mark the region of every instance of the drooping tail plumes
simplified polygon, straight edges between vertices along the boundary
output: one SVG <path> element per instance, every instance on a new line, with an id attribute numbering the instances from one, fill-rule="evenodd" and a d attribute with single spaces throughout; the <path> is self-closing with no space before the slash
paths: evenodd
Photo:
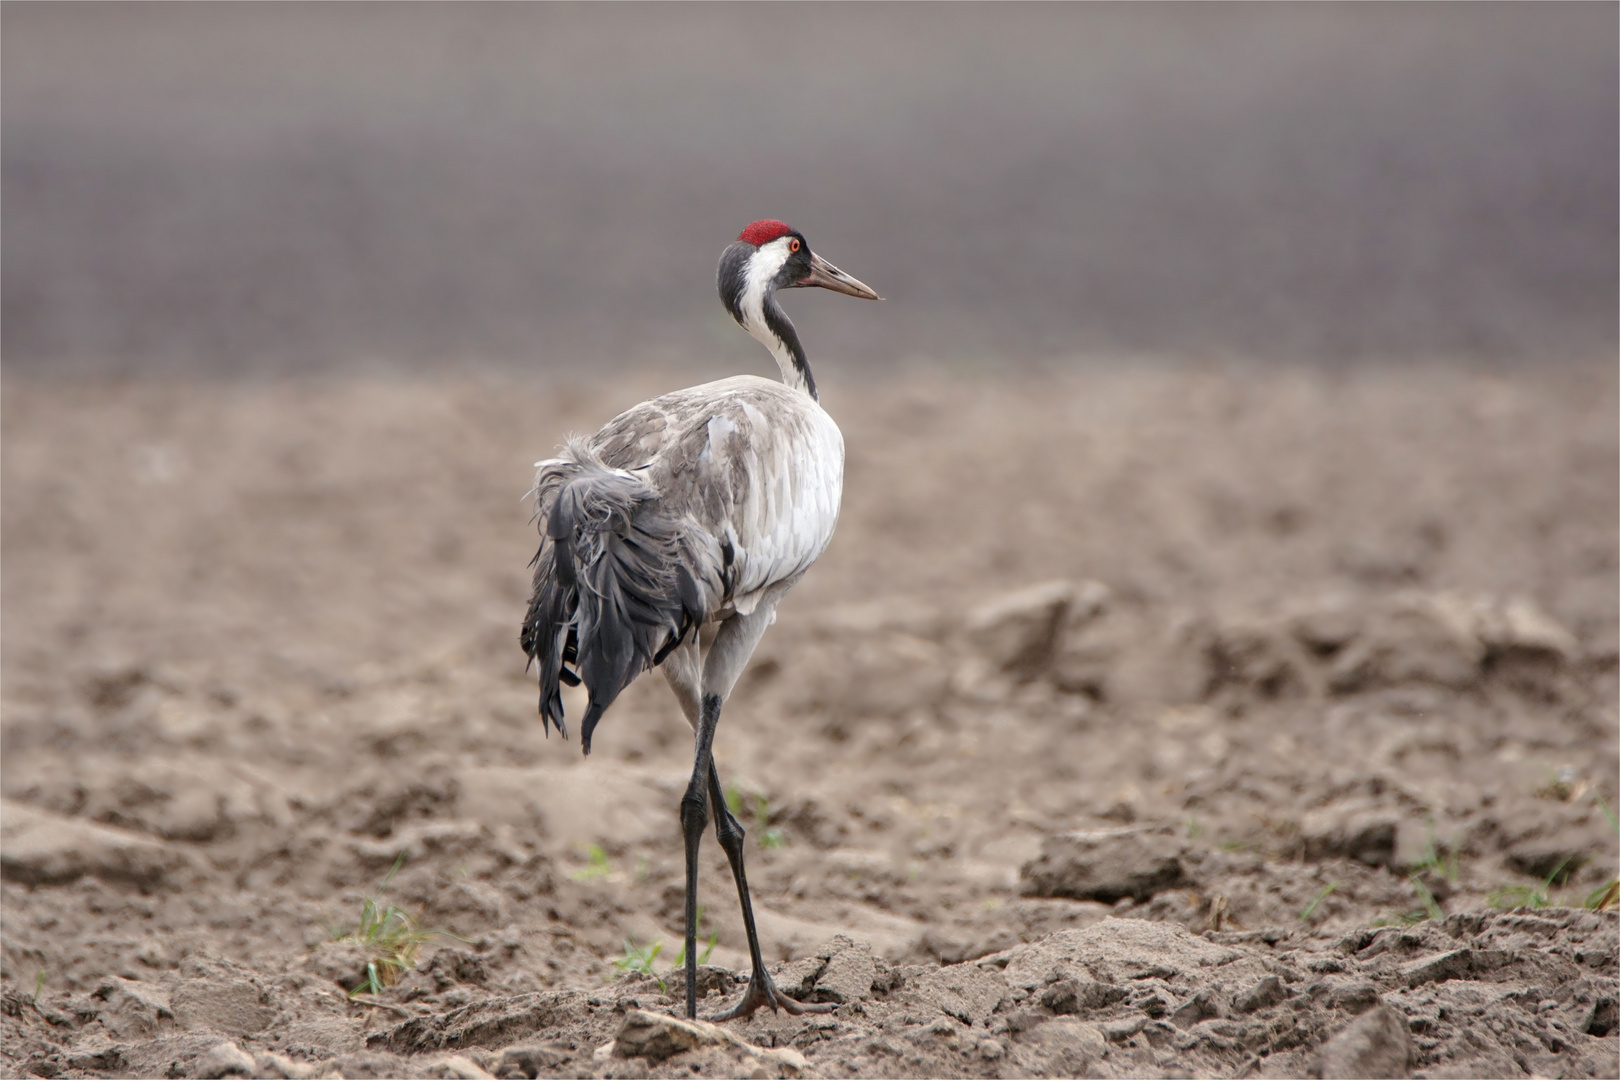
<path id="1" fill-rule="evenodd" d="M 539 665 L 540 712 L 548 732 L 552 723 L 567 737 L 560 686 L 586 684 L 590 700 L 581 728 L 582 748 L 588 755 L 594 726 L 623 689 L 642 672 L 658 663 L 704 620 L 710 562 L 693 526 L 663 511 L 652 487 L 632 472 L 609 468 L 582 443 L 571 443 L 561 457 L 541 463 L 535 489 L 536 511 L 542 538 L 535 560 L 533 594 L 519 639 L 525 654 Z"/>

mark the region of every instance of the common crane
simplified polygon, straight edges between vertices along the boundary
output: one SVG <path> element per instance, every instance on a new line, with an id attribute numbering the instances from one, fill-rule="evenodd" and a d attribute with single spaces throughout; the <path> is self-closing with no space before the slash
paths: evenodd
<path id="1" fill-rule="evenodd" d="M 559 684 L 586 685 L 589 695 L 579 734 L 587 756 L 596 724 L 621 691 L 647 668 L 660 666 L 696 737 L 693 772 L 679 808 L 685 849 L 685 1013 L 696 1017 L 696 891 L 700 840 L 712 807 L 719 842 L 727 855 L 739 894 L 753 971 L 741 1001 L 717 1020 L 748 1017 L 763 1004 L 795 1014 L 824 1008 L 800 1003 L 778 992 L 764 966 L 744 871 L 744 831 L 727 807 L 711 751 L 722 708 L 783 598 L 828 546 L 839 511 L 844 459 L 842 433 L 819 404 L 816 385 L 797 333 L 775 298 L 780 289 L 817 286 L 864 299 L 880 299 L 872 289 L 813 253 L 804 235 L 777 220 L 752 222 L 722 254 L 718 270 L 719 296 L 732 317 L 771 352 L 781 369 L 781 382 L 743 374 L 657 397 L 621 413 L 590 438 L 572 438 L 557 457 L 538 463 L 534 495 L 540 539 L 530 605 L 520 634 L 523 651 L 537 667 L 543 725 L 567 736 Z"/>

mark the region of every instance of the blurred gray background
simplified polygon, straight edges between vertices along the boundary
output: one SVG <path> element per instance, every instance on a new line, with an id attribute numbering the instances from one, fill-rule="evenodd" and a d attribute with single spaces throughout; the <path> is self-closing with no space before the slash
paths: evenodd
<path id="1" fill-rule="evenodd" d="M 3 8 L 3 353 L 9 372 L 227 374 L 490 365 L 556 371 L 668 362 L 737 368 L 758 359 L 715 300 L 712 271 L 720 250 L 751 218 L 777 216 L 804 230 L 814 247 L 891 298 L 878 317 L 849 318 L 841 298 L 803 294 L 787 298 L 817 364 L 882 366 L 922 359 L 960 365 L 1134 354 L 1241 355 L 1319 362 L 1440 356 L 1533 361 L 1616 349 L 1620 8 L 1613 4 L 1279 5 L 219 5 L 6 3 Z"/>

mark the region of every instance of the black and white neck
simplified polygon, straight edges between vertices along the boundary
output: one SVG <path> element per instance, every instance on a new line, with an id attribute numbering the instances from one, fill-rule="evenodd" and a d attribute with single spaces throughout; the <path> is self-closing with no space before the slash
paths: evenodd
<path id="1" fill-rule="evenodd" d="M 809 269 L 808 249 L 801 236 L 788 232 L 757 246 L 742 238 L 728 247 L 720 258 L 718 285 L 721 298 L 731 316 L 770 352 L 779 365 L 784 383 L 817 399 L 816 385 L 804 349 L 793 325 L 775 298 L 778 289 L 793 286 Z"/>
<path id="2" fill-rule="evenodd" d="M 782 371 L 783 382 L 817 400 L 816 384 L 795 329 L 774 298 L 778 289 L 816 287 L 864 299 L 881 299 L 875 291 L 812 252 L 803 235 L 777 220 L 763 220 L 752 222 L 722 254 L 717 274 L 720 297 L 733 318 L 772 353 Z"/>

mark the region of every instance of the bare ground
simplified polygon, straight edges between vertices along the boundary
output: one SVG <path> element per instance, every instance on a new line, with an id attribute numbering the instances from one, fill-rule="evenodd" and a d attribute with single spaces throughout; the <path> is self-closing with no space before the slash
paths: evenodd
<path id="1" fill-rule="evenodd" d="M 7 377 L 3 405 L 3 948 L 0 1065 L 8 1075 L 1253 1075 L 1614 1075 L 1620 1066 L 1615 911 L 1588 910 L 1616 874 L 1619 451 L 1616 372 L 1607 364 L 1490 373 L 1436 366 L 1325 373 L 1145 365 L 1034 379 L 846 383 L 825 388 L 850 448 L 845 513 L 833 547 L 784 608 L 723 719 L 716 754 L 750 829 L 750 870 L 768 954 L 795 995 L 838 1004 L 826 1017 L 757 1016 L 721 1035 L 670 1025 L 682 885 L 675 803 L 690 766 L 686 729 L 659 678 L 644 678 L 614 706 L 585 762 L 575 743 L 543 738 L 516 642 L 533 542 L 522 500 L 533 459 L 671 381 L 656 371 L 608 386 L 508 382 L 52 383 Z M 404 853 L 380 900 L 434 931 L 398 982 L 351 997 L 368 957 L 341 941 Z M 713 842 L 704 851 L 705 1012 L 715 1012 L 747 967 L 729 876 Z"/>

